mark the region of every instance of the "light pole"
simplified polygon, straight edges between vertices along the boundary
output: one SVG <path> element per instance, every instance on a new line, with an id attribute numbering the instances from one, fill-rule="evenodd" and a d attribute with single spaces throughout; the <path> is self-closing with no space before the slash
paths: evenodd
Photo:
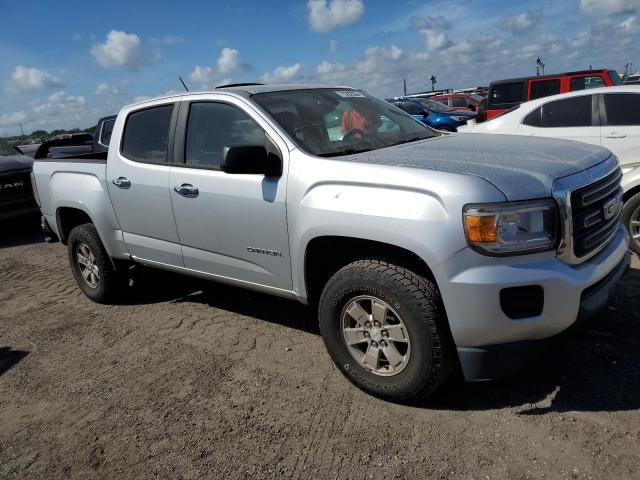
<path id="1" fill-rule="evenodd" d="M 435 75 L 431 75 L 429 78 L 429 79 L 431 82 L 432 88 L 432 92 L 435 92 L 435 84 L 437 83 L 437 79 Z"/>
<path id="2" fill-rule="evenodd" d="M 544 71 L 545 65 L 541 58 L 538 56 L 536 60 L 536 66 L 537 76 L 540 76 L 540 70 L 542 71 L 542 75 L 544 75 Z"/>

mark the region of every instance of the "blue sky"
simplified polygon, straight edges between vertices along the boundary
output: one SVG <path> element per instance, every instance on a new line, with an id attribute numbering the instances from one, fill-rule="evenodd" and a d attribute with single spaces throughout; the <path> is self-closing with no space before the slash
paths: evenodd
<path id="1" fill-rule="evenodd" d="M 345 0 L 194 1 L 190 2 L 140 1 L 76 2 L 61 0 L 46 2 L 0 0 L 3 24 L 0 34 L 0 135 L 18 134 L 20 122 L 27 130 L 84 127 L 93 124 L 99 116 L 117 112 L 120 107 L 135 100 L 182 90 L 177 77 L 181 75 L 192 89 L 208 89 L 225 82 L 253 81 L 345 84 L 363 88 L 379 96 L 400 95 L 404 76 L 411 92 L 429 88 L 428 75 L 437 74 L 439 88 L 487 85 L 491 80 L 535 73 L 535 59 L 539 54 L 547 64 L 546 73 L 576 69 L 607 67 L 622 71 L 627 61 L 640 68 L 640 0 L 433 0 L 429 1 Z"/>

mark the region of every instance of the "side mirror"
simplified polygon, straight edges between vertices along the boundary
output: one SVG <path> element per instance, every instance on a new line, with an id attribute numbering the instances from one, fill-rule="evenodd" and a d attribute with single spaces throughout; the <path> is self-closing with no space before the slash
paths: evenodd
<path id="1" fill-rule="evenodd" d="M 472 111 L 476 111 L 476 109 L 475 105 L 474 105 L 470 103 L 467 106 L 468 109 Z"/>
<path id="2" fill-rule="evenodd" d="M 425 110 L 424 110 L 419 113 L 425 118 L 429 116 L 429 113 Z"/>
<path id="3" fill-rule="evenodd" d="M 268 152 L 264 145 L 229 145 L 224 147 L 223 154 L 223 162 L 221 166 L 221 170 L 229 174 L 261 174 L 270 177 L 280 177 L 282 174 L 282 160 L 278 155 L 272 152 Z"/>

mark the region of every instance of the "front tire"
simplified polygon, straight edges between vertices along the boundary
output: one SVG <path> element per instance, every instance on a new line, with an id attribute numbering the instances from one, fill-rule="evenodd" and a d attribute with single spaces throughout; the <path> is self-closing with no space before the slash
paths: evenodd
<path id="1" fill-rule="evenodd" d="M 339 270 L 327 283 L 320 299 L 319 316 L 320 330 L 327 349 L 335 364 L 349 380 L 360 388 L 376 396 L 395 401 L 413 400 L 425 397 L 435 390 L 450 376 L 455 364 L 455 347 L 451 339 L 443 306 L 435 283 L 428 279 L 402 267 L 380 260 L 359 260 Z"/>
<path id="2" fill-rule="evenodd" d="M 447 125 L 442 125 L 438 127 L 437 126 L 437 130 L 445 132 L 452 133 L 456 131 L 455 129 Z"/>
<path id="3" fill-rule="evenodd" d="M 637 193 L 626 201 L 623 208 L 623 221 L 630 234 L 630 241 L 629 248 L 638 255 L 640 255 L 640 193 Z"/>
<path id="4" fill-rule="evenodd" d="M 119 297 L 128 282 L 128 277 L 115 269 L 102 243 L 94 225 L 89 223 L 74 227 L 69 234 L 68 243 L 68 252 L 71 268 L 77 284 L 86 296 L 97 303 L 112 303 Z"/>

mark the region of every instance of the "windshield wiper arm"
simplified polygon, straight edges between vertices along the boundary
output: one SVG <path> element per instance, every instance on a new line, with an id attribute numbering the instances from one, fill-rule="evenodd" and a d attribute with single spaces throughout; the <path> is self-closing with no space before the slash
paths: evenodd
<path id="1" fill-rule="evenodd" d="M 372 148 L 368 148 L 364 149 L 351 149 L 343 150 L 336 152 L 325 153 L 319 154 L 316 156 L 323 157 L 332 157 L 341 156 L 360 153 L 367 152 L 373 150 Z"/>

